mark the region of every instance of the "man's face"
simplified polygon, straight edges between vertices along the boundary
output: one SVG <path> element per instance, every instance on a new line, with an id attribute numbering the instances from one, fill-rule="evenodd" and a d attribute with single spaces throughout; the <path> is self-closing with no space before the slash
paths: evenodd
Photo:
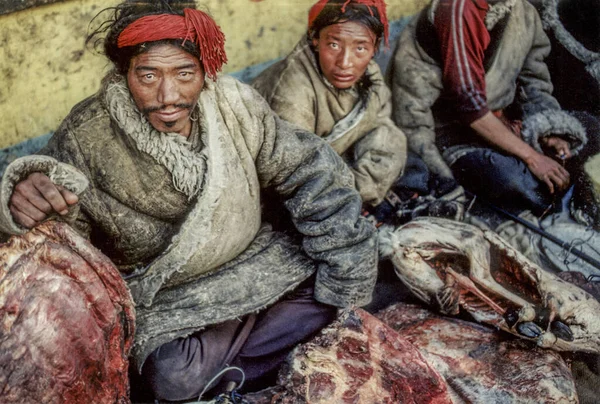
<path id="1" fill-rule="evenodd" d="M 376 35 L 368 28 L 362 24 L 352 21 L 347 21 L 327 26 L 321 30 L 318 38 L 313 39 L 313 45 L 318 53 L 320 67 L 326 79 L 334 86 L 339 89 L 346 89 L 352 87 L 364 74 L 370 61 L 376 52 Z"/>
<path id="2" fill-rule="evenodd" d="M 132 58 L 127 75 L 128 87 L 139 110 L 144 113 L 151 125 L 160 132 L 174 132 L 186 137 L 189 136 L 192 127 L 190 116 L 196 104 L 204 84 L 204 71 L 198 59 L 194 56 L 175 46 L 166 44 L 152 47 L 146 52 Z"/>

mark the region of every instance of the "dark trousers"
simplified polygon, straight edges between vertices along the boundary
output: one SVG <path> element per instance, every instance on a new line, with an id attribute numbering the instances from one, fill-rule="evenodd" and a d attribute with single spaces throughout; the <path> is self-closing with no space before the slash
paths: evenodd
<path id="1" fill-rule="evenodd" d="M 523 161 L 518 158 L 493 149 L 479 148 L 457 160 L 451 167 L 456 180 L 467 190 L 493 203 L 516 213 L 528 209 L 539 216 L 555 202 L 560 202 L 560 195 L 550 195 L 547 185 L 536 178 L 531 172 Z M 567 162 L 566 169 L 571 173 L 571 182 L 574 183 L 574 177 L 581 175 L 582 166 L 586 159 L 598 152 L 599 123 L 597 119 L 588 113 L 573 112 L 586 129 L 588 143 L 580 153 Z M 560 203 L 555 207 L 560 208 Z"/>
<path id="2" fill-rule="evenodd" d="M 451 167 L 456 180 L 468 191 L 490 202 L 516 213 L 529 208 L 535 214 L 539 216 L 552 205 L 554 198 L 550 193 L 546 184 L 538 180 L 531 172 L 523 161 L 516 157 L 504 154 L 496 150 L 484 148 L 479 148 L 457 160 Z"/>
<path id="3" fill-rule="evenodd" d="M 142 376 L 157 399 L 172 401 L 184 400 L 197 397 L 216 374 L 227 366 L 237 366 L 244 370 L 247 385 L 255 383 L 266 376 L 273 374 L 296 345 L 309 339 L 321 329 L 333 321 L 336 315 L 336 308 L 316 301 L 313 297 L 314 277 L 302 284 L 294 291 L 272 306 L 256 314 L 248 315 L 241 319 L 231 320 L 183 338 L 179 338 L 161 346 L 148 357 L 143 365 Z M 221 380 L 240 380 L 239 374 L 230 370 Z"/>

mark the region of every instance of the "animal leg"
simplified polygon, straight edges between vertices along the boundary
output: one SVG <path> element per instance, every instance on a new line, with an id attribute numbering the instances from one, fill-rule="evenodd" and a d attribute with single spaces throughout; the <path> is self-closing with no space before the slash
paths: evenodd
<path id="1" fill-rule="evenodd" d="M 460 308 L 459 304 L 460 294 L 456 287 L 457 282 L 455 278 L 450 274 L 446 274 L 444 282 L 444 287 L 435 295 L 440 310 L 443 314 L 452 315 L 458 315 Z"/>
<path id="2" fill-rule="evenodd" d="M 490 298 L 481 291 L 469 277 L 460 274 L 455 271 L 452 268 L 448 267 L 446 269 L 447 273 L 451 275 L 461 287 L 469 291 L 478 297 L 491 307 L 495 311 L 499 314 L 503 316 L 507 310 L 500 306 Z"/>

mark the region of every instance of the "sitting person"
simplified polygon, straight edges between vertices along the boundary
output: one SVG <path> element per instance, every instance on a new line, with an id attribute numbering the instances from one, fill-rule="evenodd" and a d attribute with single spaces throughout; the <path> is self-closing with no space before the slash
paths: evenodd
<path id="1" fill-rule="evenodd" d="M 390 65 L 389 75 L 393 97 L 393 119 L 407 135 L 409 148 L 423 158 L 442 193 L 454 188 L 458 182 L 473 193 L 516 212 L 527 209 L 539 216 L 544 213 L 570 184 L 570 174 L 565 164 L 583 148 L 587 141 L 586 130 L 592 123 L 589 116 L 577 117 L 563 111 L 551 93 L 553 88 L 544 59 L 550 51 L 550 45 L 535 8 L 525 0 L 433 0 L 407 27 L 402 33 Z"/>
<path id="2" fill-rule="evenodd" d="M 366 206 L 376 206 L 381 203 L 392 185 L 402 172 L 406 159 L 406 140 L 404 134 L 391 120 L 391 96 L 383 78 L 379 67 L 373 58 L 382 40 L 388 41 L 388 25 L 384 0 L 373 1 L 357 0 L 321 0 L 312 7 L 309 13 L 308 32 L 289 55 L 260 74 L 252 84 L 265 98 L 272 108 L 280 117 L 322 137 L 347 161 L 354 175 L 355 184 Z"/>
<path id="3" fill-rule="evenodd" d="M 213 20 L 190 3 L 130 1 L 117 6 L 113 19 L 105 23 L 104 51 L 116 68 L 104 78 L 100 91 L 75 106 L 40 154 L 19 159 L 9 166 L 2 180 L 3 207 L 0 226 L 5 233 L 22 233 L 50 217 L 64 217 L 117 265 L 126 279 L 136 306 L 136 336 L 132 360 L 157 400 L 187 400 L 216 385 L 210 383 L 228 364 L 244 370 L 246 382 L 259 382 L 274 372 L 295 345 L 306 340 L 335 318 L 338 308 L 369 303 L 375 283 L 377 256 L 374 226 L 361 216 L 361 200 L 348 167 L 325 141 L 278 118 L 255 90 L 229 77 L 216 75 L 226 61 L 223 33 Z M 296 228 L 276 233 L 263 219 L 260 197 L 262 188 L 271 188 L 281 196 Z M 89 181 L 89 187 L 78 195 L 71 192 L 77 180 Z M 104 31 L 98 29 L 87 39 L 94 42 Z M 232 372 L 224 376 L 239 381 L 239 375 Z"/>

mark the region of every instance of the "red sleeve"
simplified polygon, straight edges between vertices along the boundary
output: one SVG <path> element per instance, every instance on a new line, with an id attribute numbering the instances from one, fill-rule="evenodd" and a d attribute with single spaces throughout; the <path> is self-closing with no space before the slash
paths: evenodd
<path id="1" fill-rule="evenodd" d="M 488 8 L 487 2 L 483 0 L 440 0 L 435 12 L 434 25 L 440 42 L 442 61 L 444 94 L 455 102 L 460 121 L 469 124 L 485 115 L 488 111 L 485 86 L 484 53 L 490 41 L 490 36 L 485 26 L 485 18 Z"/>

